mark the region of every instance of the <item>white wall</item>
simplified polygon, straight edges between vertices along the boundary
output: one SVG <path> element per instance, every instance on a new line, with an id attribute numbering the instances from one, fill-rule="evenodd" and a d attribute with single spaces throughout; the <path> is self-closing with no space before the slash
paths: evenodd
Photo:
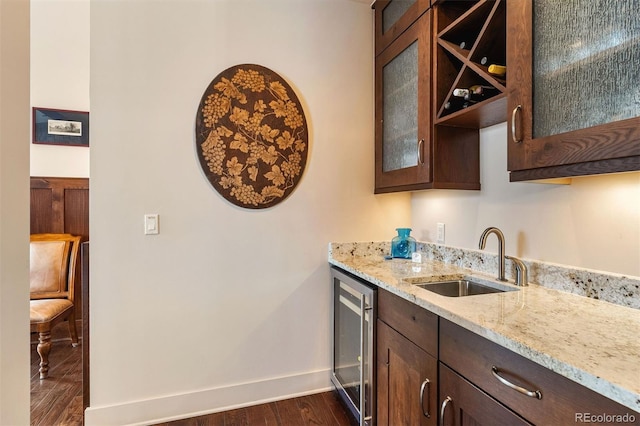
<path id="1" fill-rule="evenodd" d="M 568 185 L 556 185 L 529 183 L 510 183 L 506 168 L 507 146 L 506 123 L 481 130 L 481 191 L 426 191 L 414 193 L 412 197 L 412 226 L 417 239 L 436 242 L 436 223 L 446 223 L 446 245 L 468 248 L 477 248 L 480 235 L 488 226 L 498 226 L 506 234 L 506 253 L 520 257 L 640 277 L 640 172 L 576 178 Z M 489 251 L 497 252 L 497 245 L 493 236 L 486 246 Z"/>
<path id="2" fill-rule="evenodd" d="M 37 107 L 84 111 L 89 111 L 89 18 L 90 0 L 31 0 L 31 106 Z M 30 166 L 31 176 L 62 177 L 89 177 L 89 159 L 90 147 L 80 147 L 31 144 Z"/>
<path id="3" fill-rule="evenodd" d="M 386 240 L 393 236 L 395 227 L 410 223 L 410 194 L 373 195 L 373 78 L 372 13 L 368 3 L 324 0 L 219 1 L 169 1 L 91 2 L 91 111 L 92 115 L 91 200 L 91 407 L 87 412 L 87 424 L 133 423 L 320 390 L 329 387 L 331 316 L 327 245 L 329 241 Z M 215 192 L 200 169 L 194 142 L 195 111 L 208 84 L 222 70 L 240 63 L 256 63 L 272 69 L 288 81 L 301 99 L 310 128 L 310 155 L 302 181 L 290 197 L 271 209 L 255 211 L 235 208 Z M 143 214 L 160 213 L 160 235 L 143 236 Z"/>
<path id="4" fill-rule="evenodd" d="M 29 105 L 29 1 L 0 1 L 0 210 L 0 425 L 29 425 L 29 377 L 30 359 L 28 315 L 29 292 L 28 287 L 29 250 L 28 245 L 29 223 L 29 177 L 28 173 Z"/>

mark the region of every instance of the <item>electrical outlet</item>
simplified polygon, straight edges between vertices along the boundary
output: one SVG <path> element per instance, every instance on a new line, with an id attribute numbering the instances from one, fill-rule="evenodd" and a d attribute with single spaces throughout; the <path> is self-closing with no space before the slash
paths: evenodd
<path id="1" fill-rule="evenodd" d="M 443 223 L 437 223 L 437 243 L 440 244 L 444 244 L 445 242 L 445 224 Z"/>

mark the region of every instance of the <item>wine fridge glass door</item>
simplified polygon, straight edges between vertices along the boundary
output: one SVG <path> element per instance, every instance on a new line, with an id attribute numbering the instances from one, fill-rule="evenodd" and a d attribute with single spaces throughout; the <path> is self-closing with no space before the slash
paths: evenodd
<path id="1" fill-rule="evenodd" d="M 361 348 L 362 329 L 361 324 L 361 296 L 345 283 L 340 281 L 338 289 L 338 295 L 336 299 L 335 314 L 334 369 L 334 373 L 354 406 L 359 408 L 360 402 Z"/>
<path id="2" fill-rule="evenodd" d="M 373 321 L 375 321 L 375 291 L 346 277 L 334 277 L 334 330 L 333 381 L 346 403 L 362 425 L 370 424 L 374 405 L 373 396 L 373 363 Z"/>

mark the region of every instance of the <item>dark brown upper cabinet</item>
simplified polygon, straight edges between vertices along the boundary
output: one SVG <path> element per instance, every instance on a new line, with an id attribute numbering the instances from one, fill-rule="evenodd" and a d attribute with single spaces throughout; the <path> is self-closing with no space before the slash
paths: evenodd
<path id="1" fill-rule="evenodd" d="M 431 53 L 431 20 L 430 11 L 427 11 L 404 32 L 389 45 L 375 60 L 375 145 L 375 178 L 376 192 L 389 192 L 431 180 L 431 103 L 430 99 Z M 376 3 L 376 16 L 378 13 L 378 4 Z"/>
<path id="2" fill-rule="evenodd" d="M 510 84 L 508 88 L 508 166 L 511 181 L 522 181 L 640 170 L 640 50 L 638 43 L 640 36 L 640 15 L 630 2 L 609 2 L 606 8 L 600 8 L 598 2 L 561 2 L 550 0 L 509 0 L 507 10 L 507 67 Z"/>
<path id="3" fill-rule="evenodd" d="M 395 18 L 395 24 L 385 27 L 385 13 L 399 0 L 375 1 L 376 45 L 375 76 L 376 122 L 375 193 L 439 188 L 474 190 L 480 189 L 479 128 L 506 121 L 506 77 L 489 73 L 489 65 L 505 66 L 505 49 L 506 5 L 504 0 L 449 1 L 433 1 L 431 7 L 420 1 L 405 3 L 405 14 Z M 475 94 L 469 99 L 454 95 L 455 89 L 468 89 L 472 87 L 480 88 L 482 93 Z"/>

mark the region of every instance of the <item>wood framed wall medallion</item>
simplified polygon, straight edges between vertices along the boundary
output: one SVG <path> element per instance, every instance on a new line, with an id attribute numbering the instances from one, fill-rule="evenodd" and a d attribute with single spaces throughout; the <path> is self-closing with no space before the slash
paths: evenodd
<path id="1" fill-rule="evenodd" d="M 308 150 L 308 128 L 302 107 L 293 89 L 278 74 L 263 66 L 252 64 L 244 64 L 231 67 L 219 74 L 208 86 L 200 102 L 196 119 L 196 147 L 202 169 L 212 185 L 227 201 L 244 208 L 259 209 L 274 206 L 288 197 L 299 183 L 306 165 Z"/>

